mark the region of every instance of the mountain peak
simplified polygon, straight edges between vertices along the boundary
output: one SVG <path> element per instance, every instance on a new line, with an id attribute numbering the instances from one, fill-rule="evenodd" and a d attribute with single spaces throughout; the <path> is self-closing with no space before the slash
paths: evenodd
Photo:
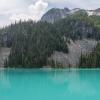
<path id="1" fill-rule="evenodd" d="M 100 8 L 96 9 L 95 8 L 95 12 L 100 12 Z"/>
<path id="2" fill-rule="evenodd" d="M 70 9 L 66 8 L 62 9 L 58 8 L 54 8 L 50 9 L 47 13 L 45 13 L 41 19 L 41 21 L 46 21 L 52 23 L 53 23 L 58 20 L 62 18 L 66 17 L 67 13 L 68 15 L 70 11 Z"/>
<path id="3" fill-rule="evenodd" d="M 67 15 L 72 14 L 78 13 L 81 14 L 79 13 L 83 14 L 87 14 L 88 16 L 97 15 L 95 16 L 100 16 L 100 8 L 93 10 L 87 10 L 79 8 L 75 8 L 71 10 L 68 8 L 66 7 L 62 9 L 58 8 L 53 8 L 49 10 L 49 11 L 45 13 L 41 19 L 41 21 L 45 21 L 50 23 L 54 23 L 54 22 L 66 17 Z"/>

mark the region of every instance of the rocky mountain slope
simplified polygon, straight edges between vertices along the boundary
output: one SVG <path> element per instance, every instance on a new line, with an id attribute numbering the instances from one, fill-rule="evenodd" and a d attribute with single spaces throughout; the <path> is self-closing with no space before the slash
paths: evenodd
<path id="1" fill-rule="evenodd" d="M 93 10 L 87 10 L 79 8 L 70 9 L 66 8 L 62 9 L 57 8 L 53 8 L 51 9 L 47 12 L 45 13 L 41 19 L 41 21 L 46 21 L 52 23 L 53 23 L 59 20 L 68 16 L 69 15 L 74 14 L 80 11 L 87 13 L 89 16 L 95 15 L 98 16 L 100 15 L 100 8 Z"/>
<path id="2" fill-rule="evenodd" d="M 67 8 L 61 9 L 57 8 L 53 8 L 50 10 L 45 14 L 43 16 L 41 19 L 41 21 L 45 21 L 53 23 L 56 21 L 66 17 L 69 13 L 71 11 Z"/>
<path id="3" fill-rule="evenodd" d="M 55 51 L 49 59 L 49 60 L 53 60 L 55 62 L 55 66 L 57 66 L 57 64 L 59 64 L 63 66 L 64 67 L 79 67 L 77 65 L 79 62 L 80 56 L 83 55 L 87 54 L 93 51 L 93 50 L 96 46 L 97 45 L 97 41 L 93 40 L 90 40 L 84 39 L 82 40 L 78 40 L 74 42 L 72 40 L 71 42 L 68 46 L 69 50 L 69 53 L 68 54 L 61 52 L 59 52 Z"/>
<path id="4" fill-rule="evenodd" d="M 90 17 L 92 16 L 88 16 L 87 11 L 82 9 L 77 8 L 72 10 L 69 10 L 68 8 L 60 9 L 54 8 L 50 10 L 40 19 L 42 20 L 36 23 L 31 21 L 25 22 L 21 22 L 9 25 L 9 26 L 4 28 L 0 30 L 0 43 L 2 47 L 11 47 L 10 54 L 5 51 L 7 50 L 1 50 L 1 60 L 3 57 L 7 58 L 9 54 L 9 59 L 7 60 L 5 68 L 6 67 L 12 67 L 23 68 L 21 67 L 28 68 L 41 68 L 44 66 L 49 66 L 49 67 L 53 66 L 53 68 L 58 67 L 60 64 L 60 67 L 77 67 L 77 64 L 79 61 L 81 54 L 91 53 L 95 46 L 96 48 L 97 43 L 100 39 L 100 27 L 99 18 L 96 16 Z M 4 53 L 8 55 L 5 57 Z M 3 64 L 1 61 L 1 65 L 3 65 L 4 61 Z"/>
<path id="5" fill-rule="evenodd" d="M 0 47 L 0 67 L 3 67 L 4 65 L 5 60 L 7 59 L 10 53 L 10 48 L 4 47 Z"/>

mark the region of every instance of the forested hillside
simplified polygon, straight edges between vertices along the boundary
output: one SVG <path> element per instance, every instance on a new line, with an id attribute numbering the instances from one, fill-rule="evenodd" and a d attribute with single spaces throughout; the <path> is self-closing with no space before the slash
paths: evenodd
<path id="1" fill-rule="evenodd" d="M 100 44 L 99 42 L 95 48 L 94 48 L 93 52 L 90 53 L 85 55 L 81 55 L 80 61 L 79 62 L 79 66 L 78 64 L 79 68 L 100 68 Z"/>
<path id="2" fill-rule="evenodd" d="M 12 48 L 10 54 L 8 58 L 5 62 L 5 67 L 12 67 L 12 68 L 17 66 L 17 68 L 22 68 L 20 67 L 29 68 L 41 68 L 41 67 L 49 65 L 50 67 L 54 62 L 53 60 L 51 65 L 51 63 L 49 63 L 48 59 L 55 51 L 62 52 L 67 54 L 69 52 L 68 45 L 69 43 L 70 45 L 70 40 L 74 41 L 78 40 L 87 39 L 94 39 L 99 41 L 100 38 L 99 17 L 95 16 L 92 17 L 87 15 L 87 13 L 84 13 L 80 11 L 72 15 L 68 15 L 67 17 L 56 22 L 52 24 L 53 23 L 51 23 L 40 21 L 36 23 L 32 21 L 25 22 L 21 22 L 21 20 L 19 23 L 11 24 L 11 25 L 0 30 L 0 42 L 1 46 L 8 47 Z"/>

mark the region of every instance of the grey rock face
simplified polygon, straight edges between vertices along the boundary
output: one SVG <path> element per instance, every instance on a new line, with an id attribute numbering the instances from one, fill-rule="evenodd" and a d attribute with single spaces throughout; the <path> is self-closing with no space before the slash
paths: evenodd
<path id="1" fill-rule="evenodd" d="M 47 12 L 45 13 L 41 19 L 41 21 L 45 21 L 51 23 L 53 23 L 63 18 L 67 17 L 67 15 L 71 15 L 77 13 L 79 11 L 84 12 L 82 13 L 86 12 L 87 14 L 87 11 L 83 9 L 77 8 L 71 10 L 67 8 L 62 9 L 58 8 L 53 8 L 51 9 Z"/>
<path id="2" fill-rule="evenodd" d="M 72 40 L 71 43 L 68 45 L 69 49 L 69 53 L 67 54 L 60 52 L 55 51 L 53 55 L 52 54 L 51 59 L 56 63 L 54 64 L 59 63 L 65 67 L 69 67 L 70 64 L 70 67 L 77 67 L 78 62 L 79 64 L 79 59 L 82 53 L 83 55 L 91 52 L 92 52 L 92 51 L 97 44 L 97 41 L 93 40 L 89 40 L 85 39 L 83 40 L 78 40 L 74 42 Z"/>
<path id="3" fill-rule="evenodd" d="M 93 15 L 95 15 L 100 16 L 100 8 L 97 9 L 93 11 Z"/>
<path id="4" fill-rule="evenodd" d="M 0 67 L 3 67 L 4 66 L 4 62 L 8 57 L 10 53 L 10 48 L 2 47 L 0 49 Z"/>
<path id="5" fill-rule="evenodd" d="M 41 21 L 45 21 L 48 22 L 53 23 L 58 20 L 65 17 L 69 14 L 70 10 L 67 8 L 61 9 L 57 8 L 53 8 L 50 10 L 45 14 L 44 15 L 41 19 Z"/>
<path id="6" fill-rule="evenodd" d="M 100 8 L 96 9 L 93 11 L 97 12 L 100 12 Z"/>
<path id="7" fill-rule="evenodd" d="M 67 8 L 61 9 L 57 8 L 53 8 L 51 9 L 47 12 L 45 13 L 41 19 L 41 21 L 45 21 L 50 23 L 54 23 L 54 22 L 66 17 L 66 16 L 70 14 L 74 14 L 79 11 L 83 11 L 84 14 L 84 12 L 88 14 L 89 16 L 94 15 L 100 16 L 100 8 L 93 10 L 85 10 L 80 8 L 76 8 L 71 10 Z"/>

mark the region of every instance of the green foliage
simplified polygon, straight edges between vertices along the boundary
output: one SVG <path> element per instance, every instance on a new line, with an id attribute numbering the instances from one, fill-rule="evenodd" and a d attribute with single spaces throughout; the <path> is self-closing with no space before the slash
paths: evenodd
<path id="1" fill-rule="evenodd" d="M 81 55 L 81 57 L 79 63 L 79 68 L 100 68 L 100 43 L 98 43 L 96 47 L 93 51 L 94 52 L 92 52 L 89 54 L 85 55 Z"/>
<path id="2" fill-rule="evenodd" d="M 6 66 L 14 67 L 14 66 L 18 68 L 23 67 L 28 68 L 26 67 L 35 68 L 45 66 L 47 65 L 47 61 L 48 57 L 50 57 L 54 50 L 55 51 L 59 51 L 63 52 L 68 53 L 68 49 L 66 41 L 58 34 L 57 33 L 52 24 L 44 22 L 32 23 L 34 22 L 21 22 L 19 23 L 9 27 L 8 29 L 12 27 L 12 28 L 14 27 L 15 28 L 16 26 L 16 32 L 15 30 L 13 31 L 12 29 L 12 33 L 10 30 L 10 34 L 14 34 L 15 35 L 12 41 L 13 41 L 12 46 L 11 52 L 9 56 L 8 63 L 7 61 Z M 9 31 L 6 32 L 9 33 Z"/>
<path id="3" fill-rule="evenodd" d="M 90 17 L 88 17 L 86 13 L 82 11 L 83 12 L 77 12 L 76 14 L 67 16 L 66 18 L 56 22 L 57 23 L 52 24 L 45 22 L 38 22 L 36 23 L 31 21 L 25 22 L 21 22 L 13 24 L 0 30 L 0 42 L 2 46 L 12 47 L 11 48 L 11 52 L 9 56 L 8 60 L 5 61 L 5 67 L 16 67 L 17 65 L 17 68 L 23 67 L 26 68 L 39 68 L 43 66 L 46 66 L 48 62 L 48 57 L 50 57 L 53 52 L 56 51 L 67 53 L 68 53 L 68 48 L 67 44 L 68 44 L 70 39 L 74 41 L 78 39 L 88 38 L 97 39 L 99 40 L 100 38 L 100 32 L 97 26 L 97 25 L 94 24 L 95 19 Z M 85 59 L 82 55 L 82 60 L 86 60 Z M 58 67 L 59 65 L 61 67 L 62 65 L 58 63 Z M 52 66 L 54 63 L 55 62 L 52 62 Z M 79 61 L 82 62 L 84 62 L 83 61 Z"/>

